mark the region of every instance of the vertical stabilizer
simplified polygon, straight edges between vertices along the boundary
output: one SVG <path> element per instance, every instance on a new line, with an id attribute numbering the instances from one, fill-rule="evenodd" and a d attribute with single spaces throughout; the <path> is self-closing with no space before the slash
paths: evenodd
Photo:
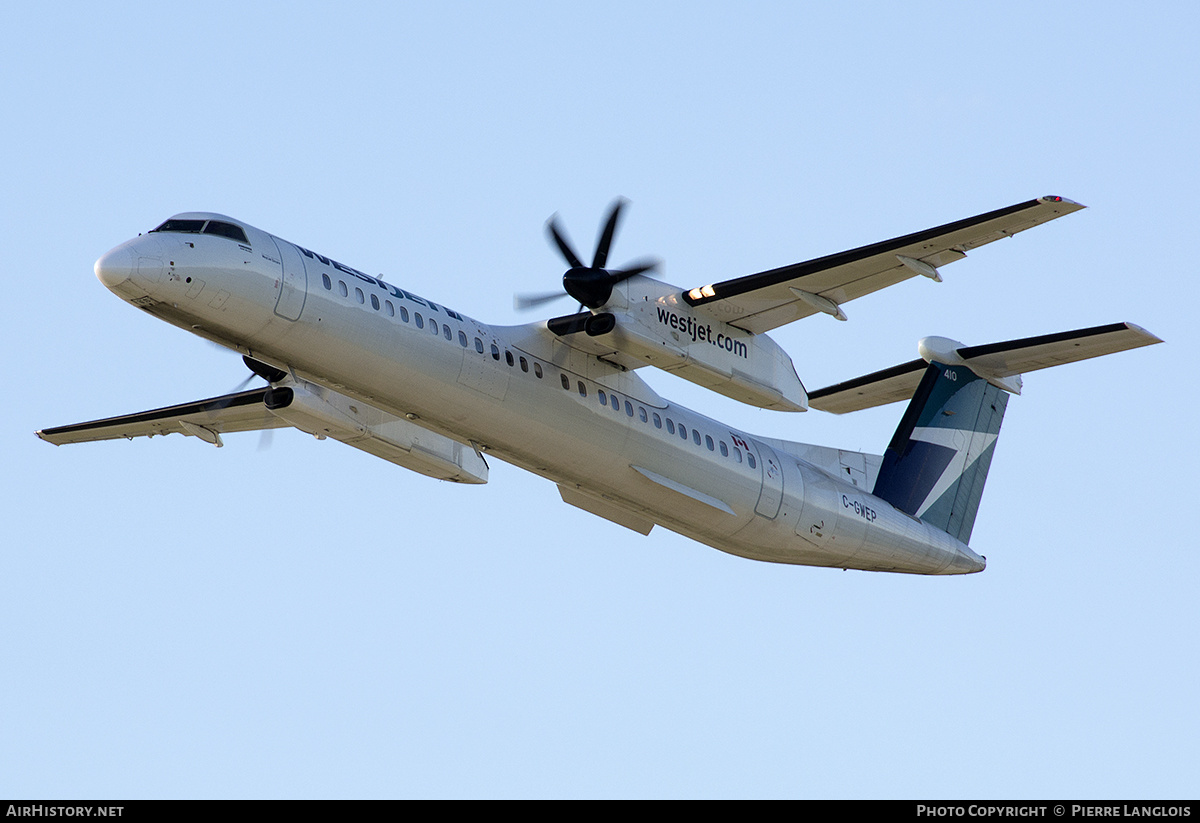
<path id="1" fill-rule="evenodd" d="M 873 493 L 905 512 L 925 521 L 967 544 L 970 537 L 1008 399 L 1007 393 L 988 383 L 965 366 L 950 366 L 932 361 L 928 367 L 884 455 Z"/>

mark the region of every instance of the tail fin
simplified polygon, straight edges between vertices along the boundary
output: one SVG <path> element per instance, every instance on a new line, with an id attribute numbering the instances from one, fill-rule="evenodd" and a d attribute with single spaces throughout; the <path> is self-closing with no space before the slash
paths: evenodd
<path id="1" fill-rule="evenodd" d="M 1009 396 L 964 366 L 951 366 L 931 361 L 886 451 L 873 493 L 911 515 L 916 516 L 967 544 L 969 540 Z"/>
<path id="2" fill-rule="evenodd" d="M 925 338 L 919 345 L 920 359 L 809 393 L 809 407 L 840 414 L 910 398 L 910 403 L 885 453 L 873 493 L 906 512 L 940 528 L 965 543 L 969 540 L 1009 394 L 1021 392 L 1021 373 L 1162 342 L 1159 338 L 1134 324 L 1120 323 L 969 348 L 946 338 Z"/>

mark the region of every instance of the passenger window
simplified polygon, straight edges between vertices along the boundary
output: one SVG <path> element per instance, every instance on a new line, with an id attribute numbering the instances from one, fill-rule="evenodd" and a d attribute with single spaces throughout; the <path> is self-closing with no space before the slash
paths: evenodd
<path id="1" fill-rule="evenodd" d="M 756 468 L 756 460 L 752 452 L 747 451 L 746 458 L 747 458 L 747 462 L 750 468 Z"/>
<path id="2" fill-rule="evenodd" d="M 577 381 L 578 392 L 581 396 L 586 397 L 587 395 L 587 390 L 585 384 L 581 381 Z"/>
<path id="3" fill-rule="evenodd" d="M 735 460 L 739 464 L 743 462 L 741 450 L 736 447 L 733 448 L 733 453 Z"/>
<path id="4" fill-rule="evenodd" d="M 364 294 L 361 289 L 356 287 L 355 290 L 357 303 L 358 301 L 361 305 L 365 303 L 365 298 Z"/>
<path id="5" fill-rule="evenodd" d="M 418 329 L 424 329 L 424 321 L 421 313 L 417 312 L 414 314 L 415 320 L 415 324 Z"/>
<path id="6" fill-rule="evenodd" d="M 394 307 L 390 300 L 385 300 L 385 308 L 386 314 L 390 317 L 394 317 L 395 314 Z"/>
<path id="7" fill-rule="evenodd" d="M 448 341 L 453 341 L 453 335 L 452 331 L 448 325 L 443 325 L 443 334 L 444 338 Z M 464 338 L 465 341 L 465 335 Z"/>
<path id="8" fill-rule="evenodd" d="M 491 354 L 494 360 L 499 361 L 500 359 L 500 352 L 498 347 L 494 342 L 491 346 Z M 565 382 L 565 376 L 564 379 Z"/>
<path id="9" fill-rule="evenodd" d="M 724 441 L 719 441 L 719 448 L 720 452 L 723 457 L 729 457 L 729 451 L 727 445 Z"/>
<path id="10" fill-rule="evenodd" d="M 666 421 L 667 426 L 667 430 L 669 434 L 675 434 L 675 426 L 673 421 L 671 418 L 667 418 Z"/>
<path id="11" fill-rule="evenodd" d="M 484 347 L 483 343 L 481 339 L 475 336 L 474 341 L 475 350 L 482 355 L 484 352 Z"/>
<path id="12" fill-rule="evenodd" d="M 539 379 L 543 379 L 543 370 L 539 363 L 535 361 L 534 364 L 534 368 L 535 376 Z"/>
<path id="13" fill-rule="evenodd" d="M 508 366 L 512 367 L 514 364 L 514 358 L 511 352 L 506 350 L 505 353 L 505 359 Z"/>
<path id="14" fill-rule="evenodd" d="M 712 437 L 708 435 L 705 435 L 705 445 L 709 451 L 715 451 L 715 446 L 714 441 Z"/>
<path id="15" fill-rule="evenodd" d="M 322 274 L 322 278 L 323 284 L 326 290 L 332 290 L 332 285 L 330 277 L 326 274 Z"/>
<path id="16" fill-rule="evenodd" d="M 630 402 L 627 399 L 624 403 L 625 413 L 626 411 L 627 416 L 632 418 L 634 414 L 633 408 Z"/>
<path id="17" fill-rule="evenodd" d="M 348 297 L 348 288 L 344 281 L 339 280 L 338 287 L 339 294 L 343 297 Z"/>
<path id="18" fill-rule="evenodd" d="M 653 413 L 653 421 L 655 428 L 662 429 L 662 419 L 658 413 Z"/>
<path id="19" fill-rule="evenodd" d="M 620 400 L 616 395 L 612 395 L 610 398 L 611 405 L 613 409 L 619 411 L 620 405 Z"/>
<path id="20" fill-rule="evenodd" d="M 607 398 L 606 394 L 604 390 L 600 389 L 597 396 L 601 405 L 607 405 Z"/>
<path id="21" fill-rule="evenodd" d="M 521 356 L 520 359 L 520 367 L 523 372 L 528 373 L 529 369 L 528 363 L 525 357 Z"/>
<path id="22" fill-rule="evenodd" d="M 648 422 L 648 415 L 646 409 L 643 407 L 639 406 L 639 418 L 641 422 Z"/>
<path id="23" fill-rule="evenodd" d="M 565 390 L 570 390 L 570 385 L 569 380 L 566 374 L 560 374 L 560 379 L 562 386 Z"/>
<path id="24" fill-rule="evenodd" d="M 430 331 L 433 336 L 437 336 L 439 334 L 438 323 L 434 320 L 430 318 L 429 325 Z M 449 337 L 449 330 L 447 327 L 447 337 Z"/>
<path id="25" fill-rule="evenodd" d="M 400 317 L 403 322 L 408 323 L 410 319 L 409 313 L 406 307 L 401 304 L 400 311 Z"/>
<path id="26" fill-rule="evenodd" d="M 380 303 L 377 296 L 373 293 L 370 298 L 373 309 L 378 311 L 380 308 Z"/>
<path id="27" fill-rule="evenodd" d="M 678 432 L 681 438 L 686 441 L 687 439 L 687 432 L 686 427 L 681 423 L 678 428 Z"/>
<path id="28" fill-rule="evenodd" d="M 692 436 L 693 442 L 697 445 L 701 445 L 701 437 L 699 431 L 693 428 L 692 432 Z"/>
<path id="29" fill-rule="evenodd" d="M 460 330 L 458 334 L 459 342 L 462 347 L 466 348 L 468 345 L 468 339 L 464 332 Z"/>

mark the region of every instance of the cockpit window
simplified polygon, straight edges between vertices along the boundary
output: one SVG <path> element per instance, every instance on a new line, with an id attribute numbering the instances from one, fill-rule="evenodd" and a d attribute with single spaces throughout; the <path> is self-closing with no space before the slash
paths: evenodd
<path id="1" fill-rule="evenodd" d="M 200 233 L 216 235 L 226 237 L 248 245 L 249 241 L 244 231 L 241 227 L 231 223 L 214 220 L 207 221 L 200 219 L 172 219 L 166 221 L 151 232 L 188 233 Z"/>
<path id="2" fill-rule="evenodd" d="M 202 231 L 205 221 L 192 219 L 170 219 L 151 231 L 156 232 L 199 233 Z"/>
<path id="3" fill-rule="evenodd" d="M 236 240 L 242 243 L 248 244 L 248 239 L 243 229 L 236 225 L 220 221 L 210 220 L 204 228 L 202 233 L 209 234 L 214 234 Z"/>

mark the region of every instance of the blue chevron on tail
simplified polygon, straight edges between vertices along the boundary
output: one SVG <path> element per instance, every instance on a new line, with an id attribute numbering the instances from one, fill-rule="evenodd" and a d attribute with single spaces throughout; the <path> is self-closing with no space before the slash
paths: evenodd
<path id="1" fill-rule="evenodd" d="M 921 519 L 968 544 L 1009 396 L 963 365 L 951 366 L 931 361 L 886 451 L 873 493 L 907 513 Z"/>

